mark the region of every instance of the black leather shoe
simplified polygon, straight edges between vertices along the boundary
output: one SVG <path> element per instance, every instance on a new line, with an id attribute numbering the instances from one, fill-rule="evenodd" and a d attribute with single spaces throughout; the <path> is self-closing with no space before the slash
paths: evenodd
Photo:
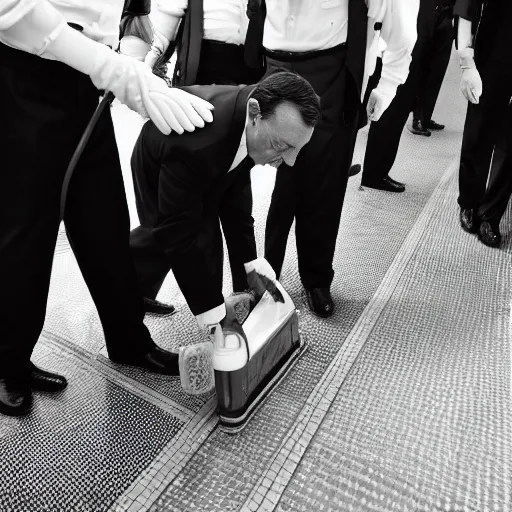
<path id="1" fill-rule="evenodd" d="M 478 228 L 477 223 L 476 213 L 474 209 L 468 208 L 460 208 L 460 223 L 462 228 L 466 231 L 470 233 L 476 233 Z"/>
<path id="2" fill-rule="evenodd" d="M 430 121 L 426 123 L 426 126 L 427 130 L 436 131 L 440 131 L 444 129 L 445 127 L 445 125 L 439 124 L 432 120 L 430 120 Z"/>
<path id="3" fill-rule="evenodd" d="M 174 314 L 175 310 L 174 306 L 162 303 L 162 302 L 144 297 L 144 311 L 151 314 L 158 315 L 169 315 Z"/>
<path id="4" fill-rule="evenodd" d="M 65 389 L 67 385 L 67 380 L 63 376 L 53 373 L 48 372 L 37 367 L 31 363 L 30 376 L 30 385 L 33 390 L 49 392 L 59 392 Z"/>
<path id="5" fill-rule="evenodd" d="M 114 363 L 132 366 L 144 369 L 154 373 L 175 376 L 179 375 L 179 370 L 178 361 L 179 357 L 177 353 L 171 353 L 156 346 L 146 353 L 139 355 L 132 355 L 117 357 L 113 357 L 109 355 L 109 357 Z"/>
<path id="6" fill-rule="evenodd" d="M 356 175 L 360 173 L 361 169 L 361 165 L 359 164 L 354 164 L 353 166 L 352 164 L 349 170 L 349 178 Z"/>
<path id="7" fill-rule="evenodd" d="M 330 317 L 334 311 L 334 303 L 329 288 L 313 288 L 311 289 L 306 289 L 306 294 L 308 306 L 312 313 L 319 317 L 326 318 Z"/>
<path id="8" fill-rule="evenodd" d="M 424 136 L 429 137 L 431 136 L 431 132 L 427 129 L 419 119 L 413 119 L 412 125 L 410 127 L 408 124 L 408 128 L 410 132 L 416 135 L 420 135 Z"/>
<path id="9" fill-rule="evenodd" d="M 32 402 L 32 395 L 28 379 L 6 378 L 0 378 L 0 413 L 5 415 L 14 416 L 19 416 L 27 413 L 30 409 Z"/>
<path id="10" fill-rule="evenodd" d="M 479 226 L 478 231 L 478 239 L 484 244 L 490 247 L 497 248 L 501 245 L 501 236 L 498 225 L 493 226 L 490 222 L 486 221 L 482 221 Z"/>
<path id="11" fill-rule="evenodd" d="M 374 189 L 392 192 L 400 193 L 405 191 L 405 186 L 404 184 L 394 180 L 388 176 L 387 176 L 379 180 L 371 181 L 362 181 L 361 186 Z"/>

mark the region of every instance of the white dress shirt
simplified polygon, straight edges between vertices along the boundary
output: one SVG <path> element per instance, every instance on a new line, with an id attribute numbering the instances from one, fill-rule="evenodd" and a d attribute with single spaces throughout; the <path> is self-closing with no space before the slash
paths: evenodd
<path id="1" fill-rule="evenodd" d="M 204 0 L 203 4 L 204 16 L 204 39 L 239 45 L 244 44 L 249 20 L 246 14 L 247 0 Z M 169 40 L 173 39 L 179 22 L 184 15 L 188 5 L 188 0 L 157 0 L 155 9 L 153 8 L 150 16 L 158 30 Z"/>
<path id="2" fill-rule="evenodd" d="M 348 26 L 348 0 L 266 0 L 267 14 L 264 28 L 263 45 L 266 49 L 296 52 L 325 50 L 346 42 Z M 398 85 L 403 84 L 408 76 L 412 50 L 417 38 L 417 17 L 419 6 L 419 0 L 365 0 L 368 7 L 367 40 L 367 48 L 365 64 L 365 76 L 362 91 L 363 96 L 368 78 L 373 72 L 378 54 L 380 36 L 384 40 L 387 46 L 383 56 L 383 67 L 382 76 L 377 89 L 385 99 L 387 105 L 395 96 Z M 374 30 L 377 21 L 383 24 L 380 32 Z"/>
<path id="3" fill-rule="evenodd" d="M 225 303 L 196 316 L 196 319 L 198 323 L 202 328 L 218 324 L 226 315 Z M 246 130 L 244 129 L 239 146 L 238 150 L 228 172 L 230 172 L 237 167 L 248 154 L 247 150 L 246 135 Z"/>
<path id="4" fill-rule="evenodd" d="M 266 0 L 267 15 L 264 28 L 263 45 L 266 49 L 296 52 L 316 51 L 331 48 L 345 42 L 347 38 L 348 8 L 348 0 Z"/>
<path id="5" fill-rule="evenodd" d="M 83 27 L 83 33 L 94 40 L 113 47 L 117 46 L 119 34 L 119 25 L 125 0 L 45 0 L 61 12 L 68 23 L 74 23 Z M 44 0 L 0 0 L 0 40 L 6 44 L 2 39 L 1 31 L 7 29 L 19 21 L 32 9 Z M 54 58 L 50 55 L 42 54 L 42 58 Z"/>

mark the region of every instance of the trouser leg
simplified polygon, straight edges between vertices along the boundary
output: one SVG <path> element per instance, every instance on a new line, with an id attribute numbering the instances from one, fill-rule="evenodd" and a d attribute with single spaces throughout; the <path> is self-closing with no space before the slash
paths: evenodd
<path id="1" fill-rule="evenodd" d="M 483 93 L 478 104 L 468 103 L 468 107 L 463 134 L 459 173 L 459 194 L 458 203 L 463 208 L 478 208 L 485 194 L 493 150 L 504 123 L 510 94 L 511 81 L 509 64 L 495 61 L 488 61 L 480 65 L 480 72 L 483 84 Z"/>

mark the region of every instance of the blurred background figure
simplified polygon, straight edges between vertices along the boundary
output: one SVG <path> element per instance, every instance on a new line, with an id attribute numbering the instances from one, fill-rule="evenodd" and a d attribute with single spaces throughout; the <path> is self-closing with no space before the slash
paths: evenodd
<path id="1" fill-rule="evenodd" d="M 374 122 L 370 126 L 362 176 L 362 186 L 392 192 L 404 192 L 405 185 L 390 178 L 389 173 L 395 161 L 403 129 L 413 108 L 419 120 L 431 121 L 431 116 L 448 62 L 453 38 L 451 15 L 454 0 L 421 0 L 417 21 L 418 38 L 412 54 L 412 60 L 408 77 L 404 84 L 399 87 L 397 93 L 390 106 L 378 121 Z M 413 127 L 420 128 L 423 132 L 424 124 L 415 122 L 413 117 Z"/>
<path id="2" fill-rule="evenodd" d="M 263 58 L 251 66 L 247 64 L 249 60 L 244 45 L 249 28 L 249 19 L 247 15 L 247 0 L 159 0 L 152 14 L 155 31 L 154 41 L 146 61 L 159 76 L 167 75 L 167 64 L 176 51 L 176 63 L 172 81 L 175 85 L 250 84 L 258 82 L 264 73 Z"/>
<path id="3" fill-rule="evenodd" d="M 125 0 L 120 26 L 119 40 L 121 53 L 130 56 L 139 60 L 144 60 L 145 55 L 149 52 L 153 39 L 153 30 L 149 16 L 151 9 L 151 0 Z"/>
<path id="4" fill-rule="evenodd" d="M 459 174 L 459 190 L 460 220 L 462 228 L 471 233 L 477 233 L 481 242 L 492 247 L 499 247 L 501 240 L 499 224 L 504 213 L 512 191 L 512 172 L 510 156 L 511 140 L 511 129 L 512 65 L 511 38 L 509 24 L 512 17 L 512 2 L 495 0 L 457 0 L 454 12 L 458 19 L 457 45 L 462 72 L 461 91 L 469 102 L 463 136 Z"/>

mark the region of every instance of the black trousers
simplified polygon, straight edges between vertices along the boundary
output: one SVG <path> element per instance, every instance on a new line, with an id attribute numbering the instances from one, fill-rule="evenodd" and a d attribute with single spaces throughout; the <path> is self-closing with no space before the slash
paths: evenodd
<path id="1" fill-rule="evenodd" d="M 399 86 L 395 97 L 389 106 L 378 121 L 371 123 L 364 162 L 362 179 L 363 183 L 379 180 L 387 176 L 390 172 L 396 158 L 402 132 L 410 113 L 416 104 L 421 105 L 421 111 L 426 115 L 425 120 L 429 120 L 435 104 L 450 55 L 453 38 L 453 31 L 451 19 L 445 17 L 436 22 L 430 27 L 432 12 L 422 12 L 421 3 L 418 18 L 418 39 L 412 54 L 412 59 L 408 76 L 404 84 Z M 426 72 L 431 74 L 426 79 Z M 417 104 L 418 97 L 422 98 Z"/>
<path id="2" fill-rule="evenodd" d="M 308 80 L 321 98 L 322 118 L 317 125 L 310 141 L 301 151 L 293 168 L 283 164 L 279 167 L 266 224 L 265 243 L 265 256 L 279 277 L 282 269 L 289 232 L 294 219 L 296 220 L 296 239 L 299 271 L 303 285 L 307 288 L 330 287 L 334 274 L 332 266 L 340 219 L 348 178 L 348 172 L 352 158 L 357 130 L 357 114 L 360 103 L 353 80 L 345 66 L 346 47 L 338 47 L 332 51 L 311 56 L 305 60 L 291 61 L 277 60 L 267 57 L 267 70 L 277 67 L 285 68 L 296 72 Z"/>
<path id="3" fill-rule="evenodd" d="M 430 121 L 437 101 L 447 68 L 449 63 L 454 35 L 454 31 L 451 17 L 443 17 L 436 23 L 430 44 L 421 63 L 419 91 L 414 106 L 413 111 L 414 117 L 420 120 L 424 124 Z"/>
<path id="4" fill-rule="evenodd" d="M 0 376 L 18 375 L 27 370 L 31 355 L 43 326 L 55 245 L 59 226 L 59 200 L 64 173 L 81 136 L 98 103 L 98 93 L 88 77 L 60 63 L 39 58 L 0 44 L 0 108 L 4 128 L 0 141 L 2 164 L 0 198 Z M 109 355 L 145 351 L 154 344 L 143 322 L 143 307 L 129 250 L 129 217 L 120 165 L 110 112 L 106 112 L 102 117 L 77 167 L 70 185 L 64 221 L 72 248 L 100 316 Z"/>
<path id="5" fill-rule="evenodd" d="M 197 243 L 200 243 L 209 260 L 213 286 L 222 291 L 223 283 L 223 270 L 224 254 L 222 232 L 224 235 L 228 251 L 233 288 L 233 292 L 241 292 L 248 289 L 247 275 L 243 264 L 256 258 L 256 244 L 254 236 L 253 220 L 247 222 L 247 217 L 232 207 L 232 202 L 221 200 L 229 196 L 235 197 L 244 203 L 244 210 L 248 212 L 252 211 L 252 191 L 250 185 L 250 169 L 243 162 L 244 168 L 233 169 L 228 177 L 229 185 L 220 197 L 210 197 L 212 202 L 218 203 L 218 208 L 207 205 L 197 205 L 205 211 L 201 229 L 197 234 Z M 138 208 L 138 214 L 142 225 L 132 230 L 130 236 L 130 246 L 141 290 L 145 297 L 155 299 L 167 275 L 172 268 L 171 260 L 164 246 L 154 235 L 154 231 L 157 227 L 145 212 L 143 205 L 148 205 L 153 199 L 147 195 L 141 187 L 137 187 L 136 175 L 145 171 L 132 158 L 132 165 Z M 193 314 L 202 314 L 205 310 L 197 310 L 190 304 Z M 173 191 L 159 191 L 159 194 L 172 196 Z M 186 279 L 194 279 L 193 268 Z M 169 238 L 168 245 L 174 244 L 174 240 Z M 212 189 L 212 196 L 216 195 Z"/>
<path id="6" fill-rule="evenodd" d="M 510 156 L 511 140 L 510 102 L 512 95 L 512 62 L 489 61 L 477 63 L 483 83 L 483 93 L 478 104 L 468 103 L 468 107 L 464 129 L 462 144 L 459 177 L 459 194 L 458 202 L 461 207 L 478 209 L 479 218 L 497 224 L 505 212 L 512 190 L 512 172 Z"/>
<path id="7" fill-rule="evenodd" d="M 251 84 L 256 83 L 260 80 L 264 73 L 263 67 L 259 69 L 250 68 L 245 64 L 244 55 L 244 46 L 219 42 L 211 40 L 203 39 L 201 46 L 201 52 L 197 77 L 196 82 L 199 85 L 210 85 L 214 84 L 223 85 L 230 85 Z"/>

